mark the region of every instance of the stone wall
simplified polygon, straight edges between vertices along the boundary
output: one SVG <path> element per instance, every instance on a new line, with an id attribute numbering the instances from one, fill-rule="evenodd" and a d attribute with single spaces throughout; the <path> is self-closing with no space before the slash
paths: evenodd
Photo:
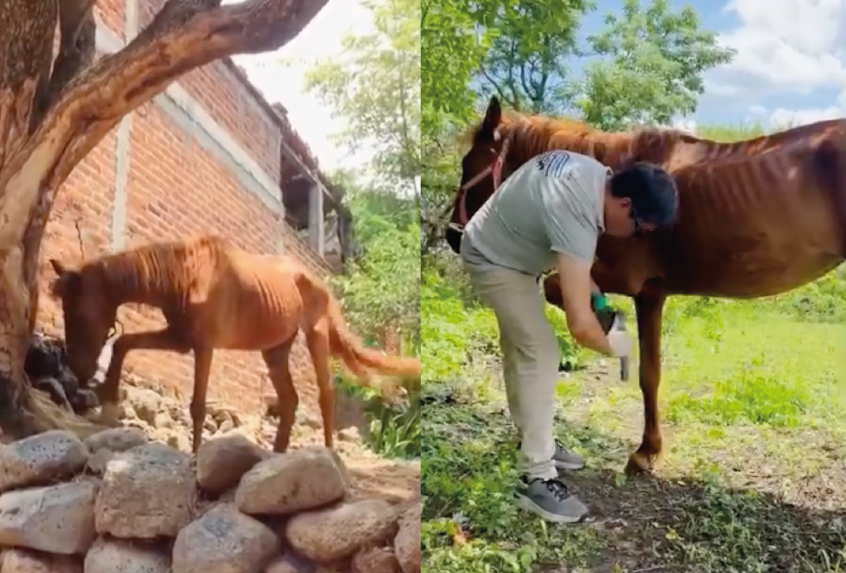
<path id="1" fill-rule="evenodd" d="M 305 447 L 282 454 L 271 454 L 235 431 L 204 441 L 193 464 L 190 454 L 149 439 L 139 428 L 126 427 L 106 430 L 81 441 L 69 432 L 51 431 L 0 447 L 0 572 L 7 573 L 202 573 L 210 571 L 245 573 L 420 573 L 420 501 L 401 508 L 383 499 L 351 497 L 349 472 L 339 455 L 322 447 Z"/>

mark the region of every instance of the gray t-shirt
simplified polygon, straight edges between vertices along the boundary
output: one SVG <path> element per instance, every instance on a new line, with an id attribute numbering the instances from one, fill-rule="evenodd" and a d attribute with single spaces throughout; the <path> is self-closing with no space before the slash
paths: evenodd
<path id="1" fill-rule="evenodd" d="M 473 216 L 466 226 L 463 240 L 468 243 L 462 250 L 464 258 L 474 259 L 474 250 L 493 263 L 534 275 L 538 275 L 554 267 L 558 252 L 589 262 L 593 261 L 598 236 L 604 231 L 603 204 L 606 180 L 612 171 L 591 157 L 562 150 L 554 150 L 534 157 L 514 172 Z"/>

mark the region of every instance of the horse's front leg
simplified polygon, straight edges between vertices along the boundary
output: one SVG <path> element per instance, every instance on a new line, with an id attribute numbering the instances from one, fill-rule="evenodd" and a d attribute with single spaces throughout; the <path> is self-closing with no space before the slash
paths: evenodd
<path id="1" fill-rule="evenodd" d="M 653 470 L 660 457 L 662 444 L 658 404 L 658 394 L 661 372 L 660 365 L 662 316 L 666 295 L 663 291 L 647 288 L 635 297 L 635 305 L 638 329 L 640 363 L 639 368 L 639 380 L 644 402 L 644 431 L 641 445 L 630 457 L 625 470 L 628 475 Z"/>
<path id="2" fill-rule="evenodd" d="M 118 405 L 119 399 L 119 384 L 123 365 L 128 351 L 141 349 L 150 350 L 172 350 L 186 353 L 191 348 L 186 348 L 180 336 L 169 327 L 159 330 L 121 335 L 114 343 L 110 363 L 103 383 L 95 390 L 101 406 L 100 423 L 105 425 L 114 426 L 119 425 Z"/>

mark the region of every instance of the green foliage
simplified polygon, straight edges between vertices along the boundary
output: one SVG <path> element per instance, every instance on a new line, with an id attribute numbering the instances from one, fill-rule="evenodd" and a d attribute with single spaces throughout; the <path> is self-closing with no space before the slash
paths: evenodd
<path id="1" fill-rule="evenodd" d="M 419 392 L 409 392 L 409 401 L 393 405 L 384 405 L 379 389 L 363 386 L 353 381 L 348 381 L 342 376 L 335 376 L 335 386 L 349 396 L 356 398 L 362 403 L 369 422 L 369 426 L 363 436 L 372 450 L 386 457 L 406 459 L 420 458 L 421 449 L 421 405 Z"/>
<path id="2" fill-rule="evenodd" d="M 374 340 L 380 340 L 387 329 L 399 332 L 407 341 L 417 346 L 420 341 L 420 229 L 418 201 L 376 191 L 353 191 L 347 193 L 347 203 L 354 218 L 355 234 L 365 254 L 350 263 L 346 274 L 333 277 L 333 281 L 344 301 L 345 312 L 358 331 Z"/>
<path id="3" fill-rule="evenodd" d="M 431 270 L 426 269 L 420 294 L 421 306 L 421 356 L 423 368 L 423 381 L 443 381 L 460 377 L 472 361 L 473 356 L 497 356 L 499 352 L 498 343 L 498 330 L 495 317 L 490 309 L 478 305 L 465 306 L 458 287 Z"/>
<path id="4" fill-rule="evenodd" d="M 420 25 L 420 3 L 416 0 L 381 0 L 377 2 L 368 1 L 364 4 L 373 13 L 374 34 L 348 35 L 341 40 L 345 51 L 342 57 L 316 63 L 305 77 L 306 90 L 331 106 L 344 126 L 337 138 L 352 149 L 366 148 L 375 154 L 369 170 L 379 181 L 393 189 L 413 194 L 417 193 L 416 179 L 420 174 L 421 44 Z"/>
<path id="5" fill-rule="evenodd" d="M 568 70 L 573 56 L 578 56 L 577 35 L 581 18 L 597 5 L 591 0 L 524 0 L 517 2 L 510 0 L 489 0 L 483 3 L 487 9 L 478 14 L 477 21 L 480 26 L 493 31 L 494 39 L 481 70 L 485 86 L 484 95 L 494 93 L 517 108 L 537 113 L 551 113 L 569 108 L 575 86 Z"/>
<path id="6" fill-rule="evenodd" d="M 444 121 L 463 123 L 471 121 L 476 95 L 470 87 L 471 78 L 478 71 L 479 61 L 487 51 L 488 43 L 485 34 L 479 35 L 475 27 L 474 11 L 470 3 L 453 0 L 422 0 L 421 7 L 420 33 L 422 37 L 421 86 L 423 118 L 422 129 L 424 138 L 434 133 L 442 127 Z"/>
<path id="7" fill-rule="evenodd" d="M 587 355 L 587 351 L 575 343 L 569 332 L 566 322 L 566 316 L 560 308 L 547 304 L 544 309 L 547 318 L 553 327 L 558 344 L 561 356 L 561 361 L 569 365 L 571 369 L 579 368 Z"/>
<path id="8" fill-rule="evenodd" d="M 421 102 L 421 146 L 423 153 L 421 187 L 423 198 L 421 217 L 428 223 L 422 247 L 425 254 L 439 240 L 438 219 L 447 205 L 458 178 L 456 170 L 459 156 L 458 135 L 474 118 L 474 106 L 477 96 L 469 84 L 479 68 L 479 62 L 487 51 L 489 43 L 486 33 L 479 33 L 476 27 L 472 4 L 458 0 L 422 0 L 421 33 L 422 37 Z"/>

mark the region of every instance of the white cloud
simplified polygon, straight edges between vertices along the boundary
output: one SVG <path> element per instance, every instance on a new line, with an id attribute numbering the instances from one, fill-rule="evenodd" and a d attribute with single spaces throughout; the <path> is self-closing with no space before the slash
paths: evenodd
<path id="1" fill-rule="evenodd" d="M 361 0 L 330 0 L 297 37 L 276 52 L 253 55 L 234 56 L 233 60 L 244 68 L 250 80 L 265 96 L 271 102 L 280 102 L 288 111 L 289 121 L 316 156 L 323 172 L 342 166 L 358 167 L 366 158 L 359 154 L 352 156 L 349 149 L 338 147 L 331 139 L 331 135 L 339 131 L 339 120 L 332 117 L 332 110 L 323 105 L 312 95 L 306 94 L 303 88 L 303 77 L 310 61 L 318 58 L 338 56 L 343 53 L 341 38 L 347 33 L 364 34 L 372 31 L 371 13 L 365 7 Z M 281 59 L 290 60 L 306 59 L 305 63 L 296 63 L 290 67 L 282 64 Z"/>
<path id="2" fill-rule="evenodd" d="M 731 64 L 717 68 L 708 77 L 708 92 L 718 96 L 736 96 L 744 92 L 752 99 L 777 93 L 796 93 L 806 95 L 819 88 L 846 87 L 846 58 L 843 53 L 846 42 L 846 0 L 729 0 L 722 12 L 735 14 L 741 22 L 740 27 L 719 35 L 720 43 L 738 50 Z"/>
<path id="3" fill-rule="evenodd" d="M 828 106 L 815 108 L 804 108 L 790 109 L 781 107 L 771 110 L 758 104 L 750 106 L 748 119 L 763 121 L 776 129 L 805 124 L 829 119 L 846 118 L 846 89 L 844 89 L 834 104 Z"/>
<path id="4" fill-rule="evenodd" d="M 758 29 L 777 37 L 796 50 L 808 54 L 823 54 L 832 52 L 840 35 L 841 20 L 846 4 L 843 0 L 732 0 L 723 8 L 723 12 L 735 13 L 743 23 L 741 30 Z"/>
<path id="5" fill-rule="evenodd" d="M 687 132 L 691 134 L 696 134 L 697 123 L 694 119 L 690 118 L 682 118 L 674 120 L 671 127 Z"/>
<path id="6" fill-rule="evenodd" d="M 811 123 L 823 120 L 843 117 L 846 112 L 838 106 L 830 106 L 825 108 L 819 108 L 799 109 L 791 110 L 783 108 L 778 108 L 772 111 L 770 115 L 770 121 L 773 126 L 782 128 L 792 126 Z"/>

